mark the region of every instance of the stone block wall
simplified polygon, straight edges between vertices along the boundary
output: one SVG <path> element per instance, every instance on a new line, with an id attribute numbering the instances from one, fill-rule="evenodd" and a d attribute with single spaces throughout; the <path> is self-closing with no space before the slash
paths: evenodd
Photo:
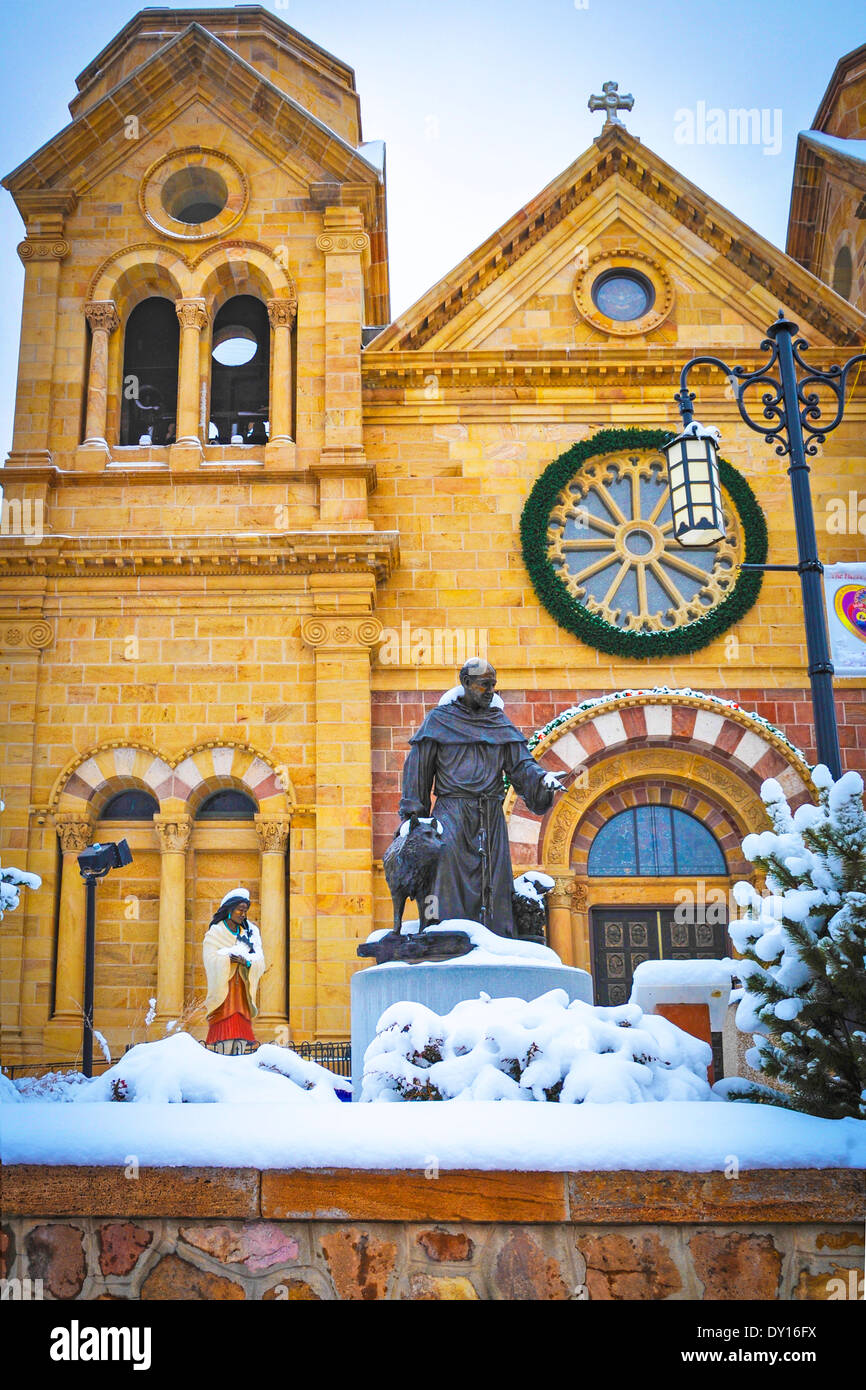
<path id="1" fill-rule="evenodd" d="M 28 1280 L 43 1298 L 65 1300 L 545 1300 L 636 1301 L 817 1300 L 862 1297 L 863 1231 L 856 1215 L 863 1199 L 864 1175 L 846 1171 L 759 1171 L 729 1181 L 721 1174 L 651 1173 L 443 1173 L 433 1180 L 416 1173 L 155 1169 L 131 1179 L 108 1169 L 10 1169 L 4 1196 L 2 1278 Z"/>

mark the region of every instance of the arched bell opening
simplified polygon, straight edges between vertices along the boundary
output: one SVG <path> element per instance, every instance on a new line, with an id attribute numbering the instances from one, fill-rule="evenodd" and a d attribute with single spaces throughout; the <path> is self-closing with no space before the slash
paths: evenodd
<path id="1" fill-rule="evenodd" d="M 214 318 L 211 354 L 211 382 L 208 442 L 212 444 L 259 445 L 267 443 L 270 429 L 269 387 L 270 365 L 270 328 L 267 310 L 263 302 L 251 295 L 236 295 L 224 303 Z"/>
<path id="2" fill-rule="evenodd" d="M 175 440 L 179 354 L 179 324 L 174 302 L 160 296 L 146 299 L 130 312 L 126 325 L 122 379 L 120 445 L 168 445 Z"/>

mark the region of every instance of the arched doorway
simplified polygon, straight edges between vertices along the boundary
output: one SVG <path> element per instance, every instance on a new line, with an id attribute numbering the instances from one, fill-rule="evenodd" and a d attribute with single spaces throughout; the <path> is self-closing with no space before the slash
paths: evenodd
<path id="1" fill-rule="evenodd" d="M 631 790 L 633 804 L 608 816 L 596 830 L 586 858 L 586 875 L 595 895 L 605 896 L 605 889 L 614 901 L 590 907 L 590 942 L 595 1001 L 602 1005 L 618 1005 L 629 1000 L 635 967 L 644 960 L 721 958 L 730 952 L 727 937 L 730 883 L 729 864 L 714 831 L 689 811 L 672 804 L 673 789 L 637 783 Z M 618 905 L 624 895 L 633 899 L 627 907 Z"/>

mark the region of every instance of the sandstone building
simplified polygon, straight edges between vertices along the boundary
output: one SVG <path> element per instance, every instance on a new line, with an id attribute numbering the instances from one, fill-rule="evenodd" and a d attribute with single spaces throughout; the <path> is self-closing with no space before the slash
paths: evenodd
<path id="1" fill-rule="evenodd" d="M 380 857 L 393 832 L 405 742 L 466 655 L 486 644 L 511 718 L 534 738 L 535 755 L 564 772 L 570 789 L 543 820 L 508 800 L 513 863 L 553 874 L 552 941 L 567 962 L 593 968 L 602 1002 L 623 998 L 635 962 L 656 954 L 720 954 L 725 923 L 709 912 L 684 929 L 673 913 L 681 889 L 720 896 L 750 869 L 739 850 L 743 834 L 765 824 L 758 786 L 775 775 L 795 802 L 809 797 L 813 745 L 800 588 L 785 572 L 746 581 L 736 566 L 747 554 L 789 564 L 796 554 L 786 462 L 742 423 L 723 377 L 699 375 L 700 417 L 722 428 L 729 535 L 718 549 L 687 555 L 672 543 L 659 439 L 678 422 L 672 399 L 682 362 L 701 351 L 757 366 L 763 334 L 781 306 L 798 322 L 822 368 L 861 349 L 865 338 L 863 217 L 851 202 L 814 210 L 813 156 L 834 189 L 856 185 L 858 158 L 802 140 L 793 208 L 805 205 L 786 254 L 759 237 L 614 121 L 561 175 L 405 313 L 391 322 L 383 149 L 363 140 L 353 71 L 263 9 L 143 9 L 79 76 L 69 125 L 4 180 L 26 225 L 19 253 L 26 267 L 15 427 L 4 476 L 4 533 L 0 541 L 0 637 L 4 675 L 3 850 L 44 880 L 3 923 L 3 1061 L 73 1058 L 80 1047 L 84 898 L 75 855 L 92 840 L 128 838 L 135 862 L 98 888 L 95 1022 L 115 1050 L 161 1032 L 204 995 L 200 942 L 214 905 L 238 881 L 249 887 L 269 959 L 258 1036 L 345 1039 L 357 942 L 391 917 Z M 815 513 L 864 484 L 866 392 L 860 382 L 811 472 Z M 866 768 L 864 691 L 836 683 L 844 763 Z M 861 49 L 839 78 L 852 142 L 865 122 Z M 863 558 L 862 535 L 819 535 L 825 562 Z M 853 258 L 849 299 L 830 287 L 843 241 Z"/>

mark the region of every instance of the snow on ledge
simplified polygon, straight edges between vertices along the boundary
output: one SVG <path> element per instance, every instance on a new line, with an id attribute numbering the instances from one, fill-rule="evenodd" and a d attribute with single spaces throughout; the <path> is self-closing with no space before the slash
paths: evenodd
<path id="1" fill-rule="evenodd" d="M 866 1168 L 866 1121 L 821 1119 L 764 1105 L 726 1101 L 562 1106 L 556 1103 L 456 1102 L 363 1105 L 231 1104 L 117 1104 L 106 1102 L 87 1105 L 38 1103 L 2 1107 L 2 1163 L 124 1167 L 133 1152 L 142 1167 L 189 1166 L 267 1169 L 345 1169 L 424 1170 L 435 1153 L 440 1170 L 525 1171 L 724 1171 L 733 1152 L 743 1169 Z"/>

